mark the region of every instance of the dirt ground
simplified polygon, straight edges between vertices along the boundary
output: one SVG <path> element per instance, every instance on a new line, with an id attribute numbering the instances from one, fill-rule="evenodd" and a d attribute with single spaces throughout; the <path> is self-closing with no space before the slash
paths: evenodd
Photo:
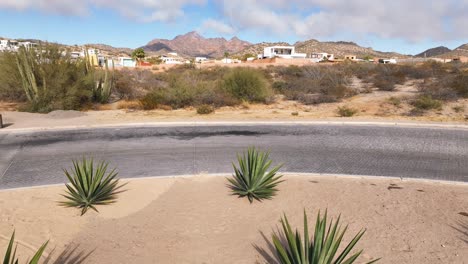
<path id="1" fill-rule="evenodd" d="M 179 178 L 147 179 L 131 180 L 116 204 L 98 208 L 100 213 L 91 212 L 81 218 L 77 209 L 63 208 L 57 205 L 64 190 L 63 186 L 44 187 L 4 191 L 0 191 L 0 248 L 4 248 L 14 228 L 19 244 L 18 250 L 23 260 L 32 254 L 32 248 L 36 248 L 49 238 L 50 243 L 46 251 L 51 263 L 242 263 L 274 263 L 273 254 L 268 245 L 272 232 L 278 228 L 281 215 L 286 212 L 293 226 L 302 228 L 302 215 L 304 208 L 313 222 L 318 211 L 328 209 L 329 215 L 336 218 L 341 212 L 343 223 L 350 224 L 345 243 L 362 227 L 368 230 L 356 248 L 365 250 L 359 262 L 381 257 L 380 263 L 468 263 L 468 185 L 381 178 L 359 178 L 327 176 L 302 176 L 286 176 L 286 181 L 279 186 L 280 191 L 273 200 L 249 204 L 247 200 L 230 195 L 224 177 L 202 176 Z"/>
<path id="2" fill-rule="evenodd" d="M 13 103 L 0 102 L 0 112 L 3 116 L 3 121 L 7 128 L 50 128 L 64 126 L 85 126 L 153 122 L 175 122 L 179 121 L 190 122 L 217 121 L 310 121 L 314 120 L 325 121 L 350 121 L 421 122 L 468 123 L 468 99 L 445 103 L 442 110 L 434 110 L 428 111 L 421 116 L 414 116 L 409 114 L 412 108 L 408 101 L 418 93 L 413 85 L 400 85 L 394 92 L 376 91 L 369 93 L 364 93 L 345 99 L 341 102 L 315 105 L 304 105 L 298 102 L 285 100 L 280 97 L 272 105 L 254 104 L 246 104 L 236 107 L 223 107 L 208 115 L 198 115 L 195 108 L 190 108 L 175 110 L 157 110 L 147 111 L 131 109 L 138 106 L 138 102 L 122 101 L 107 105 L 95 106 L 99 110 L 81 111 L 55 111 L 48 114 L 38 114 L 19 112 L 14 111 L 18 105 Z M 358 110 L 356 116 L 344 118 L 338 116 L 337 109 L 341 106 L 346 106 Z M 399 98 L 401 102 L 398 106 L 393 104 L 388 99 L 392 97 Z M 456 112 L 454 107 L 459 107 L 462 111 Z"/>

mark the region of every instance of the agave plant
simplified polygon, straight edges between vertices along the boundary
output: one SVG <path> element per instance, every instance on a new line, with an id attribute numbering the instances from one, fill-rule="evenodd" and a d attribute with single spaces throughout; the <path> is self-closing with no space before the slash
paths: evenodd
<path id="1" fill-rule="evenodd" d="M 247 197 L 251 204 L 255 198 L 258 202 L 263 199 L 270 199 L 275 195 L 277 191 L 276 187 L 280 182 L 281 175 L 275 176 L 282 165 L 276 167 L 269 171 L 272 162 L 269 158 L 269 152 L 260 152 L 253 148 L 249 148 L 247 152 L 243 154 L 243 156 L 238 155 L 239 168 L 233 164 L 233 166 L 235 173 L 232 178 L 228 178 L 229 186 L 232 190 L 234 195 L 238 195 L 240 197 Z"/>
<path id="2" fill-rule="evenodd" d="M 95 169 L 93 159 L 86 160 L 84 157 L 81 162 L 77 161 L 73 161 L 73 171 L 71 173 L 66 170 L 64 172 L 70 183 L 66 185 L 68 191 L 64 196 L 68 201 L 59 202 L 61 205 L 67 207 L 74 207 L 82 209 L 81 215 L 85 214 L 90 207 L 97 212 L 96 205 L 107 205 L 115 202 L 118 194 L 122 192 L 121 189 L 124 185 L 119 185 L 119 181 L 116 178 L 117 174 L 114 169 L 107 173 L 108 163 L 102 161 Z"/>
<path id="3" fill-rule="evenodd" d="M 365 230 L 358 232 L 354 237 L 337 257 L 337 253 L 347 228 L 347 226 L 342 229 L 340 223 L 340 216 L 334 224 L 332 219 L 327 230 L 327 210 L 322 219 L 319 212 L 316 220 L 314 237 L 309 239 L 308 222 L 306 213 L 304 210 L 304 233 L 303 240 L 297 230 L 293 232 L 286 216 L 281 219 L 283 230 L 283 234 L 287 242 L 287 245 L 282 244 L 278 236 L 273 233 L 273 243 L 276 249 L 279 262 L 283 264 L 349 264 L 354 263 L 361 254 L 362 250 L 354 254 L 347 258 L 351 251 L 364 234 Z M 369 264 L 380 260 L 377 259 L 367 263 Z"/>
<path id="4" fill-rule="evenodd" d="M 19 261 L 16 257 L 17 246 L 16 245 L 13 251 L 13 246 L 15 238 L 15 232 L 13 232 L 6 252 L 4 257 L 3 264 L 17 264 L 20 262 Z M 49 242 L 46 242 L 38 249 L 33 257 L 28 263 L 31 264 L 38 264 L 41 257 L 48 243 Z"/>

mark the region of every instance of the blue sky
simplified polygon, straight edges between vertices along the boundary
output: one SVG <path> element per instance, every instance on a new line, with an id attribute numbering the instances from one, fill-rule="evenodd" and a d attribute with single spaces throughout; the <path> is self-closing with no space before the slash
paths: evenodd
<path id="1" fill-rule="evenodd" d="M 206 37 L 220 37 L 230 38 L 234 36 L 255 43 L 265 41 L 285 41 L 291 43 L 312 38 L 320 40 L 335 40 L 353 41 L 363 46 L 385 51 L 396 51 L 411 55 L 436 46 L 444 46 L 455 48 L 468 42 L 468 0 L 446 0 L 442 1 L 420 0 L 395 0 L 391 1 L 377 0 L 207 0 L 83 0 L 79 1 L 69 0 L 0 0 L 0 36 L 11 38 L 33 38 L 68 44 L 103 43 L 118 47 L 126 47 L 135 48 L 143 45 L 155 38 L 166 38 L 171 39 L 177 35 L 196 30 Z"/>

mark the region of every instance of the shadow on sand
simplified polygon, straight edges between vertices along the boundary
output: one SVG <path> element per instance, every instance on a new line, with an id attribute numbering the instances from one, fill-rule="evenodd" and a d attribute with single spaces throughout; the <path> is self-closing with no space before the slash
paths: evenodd
<path id="1" fill-rule="evenodd" d="M 56 257 L 54 257 L 55 253 L 55 249 L 51 252 L 45 261 L 44 264 L 80 264 L 85 263 L 85 261 L 94 251 L 94 250 L 86 254 L 82 251 L 78 251 L 78 249 L 80 245 L 73 246 L 69 245 Z"/>

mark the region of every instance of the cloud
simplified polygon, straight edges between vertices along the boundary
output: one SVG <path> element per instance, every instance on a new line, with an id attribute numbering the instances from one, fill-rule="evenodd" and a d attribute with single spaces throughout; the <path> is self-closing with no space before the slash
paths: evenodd
<path id="1" fill-rule="evenodd" d="M 152 22 L 157 21 L 168 22 L 184 16 L 184 7 L 191 5 L 201 5 L 205 4 L 207 0 L 82 0 L 78 1 L 74 0 L 0 0 L 0 9 L 26 10 L 30 9 L 50 13 L 65 15 L 84 15 L 88 14 L 91 8 L 99 8 L 115 10 L 123 16 L 143 22 Z"/>
<path id="2" fill-rule="evenodd" d="M 414 0 L 395 0 L 391 1 L 383 0 L 239 0 L 235 1 L 229 0 L 217 0 L 222 7 L 222 11 L 227 20 L 240 30 L 253 29 L 258 32 L 277 36 L 286 35 L 293 35 L 303 38 L 333 37 L 345 33 L 360 36 L 374 35 L 383 38 L 398 38 L 413 42 L 423 41 L 429 39 L 435 40 L 462 39 L 468 38 L 467 16 L 468 12 L 468 0 L 446 0 L 442 1 Z"/>
<path id="3" fill-rule="evenodd" d="M 184 23 L 198 23 L 190 20 L 192 13 L 186 14 L 187 10 L 194 13 L 199 11 L 206 17 L 198 28 L 202 31 L 211 31 L 223 34 L 232 34 L 236 32 L 249 31 L 261 35 L 278 37 L 317 38 L 335 38 L 343 35 L 356 39 L 374 36 L 379 38 L 400 39 L 412 42 L 420 42 L 428 40 L 443 41 L 468 39 L 468 0 L 348 0 L 79 0 L 0 0 L 0 9 L 27 10 L 33 9 L 55 14 L 83 16 L 90 13 L 93 8 L 99 8 L 113 10 L 125 17 L 142 22 L 167 22 L 176 21 L 184 16 Z M 202 8 L 207 4 L 214 5 L 219 8 L 209 9 L 211 13 L 203 12 Z M 197 9 L 186 8 L 196 6 L 202 7 Z"/>
<path id="4" fill-rule="evenodd" d="M 204 32 L 215 32 L 224 35 L 231 35 L 235 33 L 236 31 L 233 27 L 225 23 L 218 20 L 210 19 L 206 19 L 202 24 L 199 30 L 199 31 Z"/>

